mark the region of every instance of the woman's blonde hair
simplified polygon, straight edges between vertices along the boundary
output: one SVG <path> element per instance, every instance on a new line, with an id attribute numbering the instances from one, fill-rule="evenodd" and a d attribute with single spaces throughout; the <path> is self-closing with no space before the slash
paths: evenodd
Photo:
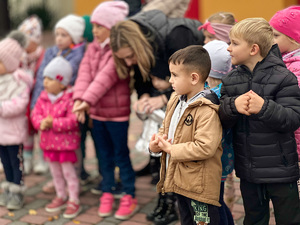
<path id="1" fill-rule="evenodd" d="M 233 14 L 229 12 L 219 12 L 217 13 L 216 13 L 212 15 L 207 19 L 209 22 L 216 23 L 220 23 L 224 24 L 233 25 L 237 22 L 236 21 Z"/>
<path id="2" fill-rule="evenodd" d="M 153 53 L 153 49 L 143 33 L 141 31 L 138 25 L 134 22 L 130 20 L 125 21 L 121 21 L 111 28 L 110 37 L 110 42 L 111 48 L 114 53 L 118 51 L 119 49 L 128 47 L 132 49 L 137 59 L 137 64 L 144 80 L 148 79 L 151 67 L 155 65 L 155 57 Z M 129 69 L 125 63 L 124 59 L 120 59 L 113 54 L 116 65 L 117 72 L 120 78 L 123 79 L 127 77 L 129 73 Z"/>

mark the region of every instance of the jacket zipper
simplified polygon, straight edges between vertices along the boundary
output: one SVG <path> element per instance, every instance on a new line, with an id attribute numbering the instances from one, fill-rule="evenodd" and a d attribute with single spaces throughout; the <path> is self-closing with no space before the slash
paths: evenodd
<path id="1" fill-rule="evenodd" d="M 250 131 L 249 130 L 250 124 L 249 120 L 249 116 L 245 116 L 246 118 L 246 145 L 247 151 L 249 154 L 249 171 L 250 181 L 252 177 L 251 167 L 252 169 L 252 160 L 251 151 L 248 151 L 248 139 Z M 248 84 L 249 89 L 248 91 L 252 90 L 252 84 L 253 74 L 250 70 L 249 73 L 250 71 L 249 82 L 249 86 Z"/>

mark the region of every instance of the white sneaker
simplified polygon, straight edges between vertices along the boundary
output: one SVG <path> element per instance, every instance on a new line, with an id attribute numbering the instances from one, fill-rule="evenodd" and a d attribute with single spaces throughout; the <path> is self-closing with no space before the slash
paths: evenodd
<path id="1" fill-rule="evenodd" d="M 39 174 L 43 174 L 47 173 L 49 168 L 48 163 L 47 163 L 44 161 L 38 161 L 34 166 L 33 171 L 35 172 L 33 173 Z"/>
<path id="2" fill-rule="evenodd" d="M 0 173 L 3 173 L 4 171 L 3 165 L 0 159 Z"/>
<path id="3" fill-rule="evenodd" d="M 32 158 L 24 158 L 24 162 L 23 160 L 24 166 L 24 173 L 27 175 L 31 173 L 33 165 L 32 162 Z"/>

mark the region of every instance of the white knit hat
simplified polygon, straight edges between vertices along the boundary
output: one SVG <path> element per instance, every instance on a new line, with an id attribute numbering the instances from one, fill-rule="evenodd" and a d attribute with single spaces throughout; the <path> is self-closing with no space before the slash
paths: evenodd
<path id="1" fill-rule="evenodd" d="M 78 44 L 80 41 L 80 39 L 83 35 L 85 27 L 85 22 L 83 18 L 72 14 L 71 14 L 64 17 L 57 22 L 55 26 L 55 30 L 58 28 L 62 28 L 67 31 L 72 38 L 74 44 Z"/>
<path id="2" fill-rule="evenodd" d="M 214 40 L 209 42 L 203 46 L 208 52 L 211 60 L 211 70 L 209 76 L 218 79 L 220 79 L 230 71 L 232 66 L 230 53 L 227 51 L 228 45 L 226 42 L 218 40 Z"/>
<path id="3" fill-rule="evenodd" d="M 70 82 L 72 77 L 72 67 L 70 63 L 65 58 L 61 56 L 57 56 L 48 63 L 43 72 L 43 77 L 48 77 L 54 80 L 57 80 L 65 86 L 69 85 Z"/>
<path id="4" fill-rule="evenodd" d="M 29 39 L 38 44 L 40 44 L 42 37 L 42 23 L 40 19 L 40 18 L 35 15 L 33 15 L 27 18 L 19 25 L 18 30 L 24 32 L 29 38 Z"/>

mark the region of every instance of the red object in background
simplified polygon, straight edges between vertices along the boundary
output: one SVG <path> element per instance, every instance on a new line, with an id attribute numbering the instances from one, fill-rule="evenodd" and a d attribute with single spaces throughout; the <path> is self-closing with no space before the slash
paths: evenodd
<path id="1" fill-rule="evenodd" d="M 199 7 L 201 0 L 190 0 L 190 2 L 187 10 L 184 16 L 186 18 L 195 19 L 199 20 L 200 16 Z"/>

